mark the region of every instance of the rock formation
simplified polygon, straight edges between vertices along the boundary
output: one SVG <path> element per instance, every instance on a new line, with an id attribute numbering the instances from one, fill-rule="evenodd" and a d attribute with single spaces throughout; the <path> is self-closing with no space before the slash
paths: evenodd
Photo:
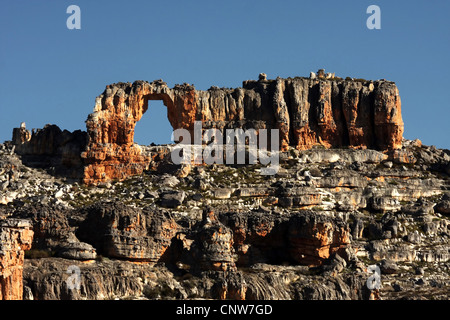
<path id="1" fill-rule="evenodd" d="M 401 105 L 398 89 L 392 81 L 363 81 L 343 80 L 339 78 L 295 78 L 268 80 L 262 73 L 257 81 L 244 81 L 242 88 L 231 89 L 212 87 L 206 91 L 196 90 L 191 84 L 177 85 L 172 89 L 160 80 L 152 82 L 138 81 L 131 83 L 120 83 L 108 85 L 103 93 L 96 100 L 94 111 L 88 118 L 86 123 L 89 140 L 87 148 L 82 156 L 85 161 L 84 182 L 90 184 L 113 179 L 123 179 L 128 176 L 139 174 L 148 167 L 150 159 L 142 154 L 140 147 L 133 142 L 135 125 L 146 111 L 150 100 L 162 100 L 167 108 L 168 119 L 174 129 L 183 128 L 193 133 L 194 121 L 202 121 L 203 129 L 216 128 L 223 130 L 229 128 L 280 129 L 280 148 L 285 151 L 290 145 L 300 150 L 309 149 L 317 144 L 327 148 L 346 146 L 357 148 L 370 148 L 378 150 L 390 150 L 400 148 L 403 134 L 403 123 L 401 115 Z"/>
<path id="2" fill-rule="evenodd" d="M 147 210 L 142 210 L 138 208 L 131 208 L 120 204 L 106 203 L 100 203 L 86 209 L 88 212 L 86 219 L 77 231 L 77 236 L 82 240 L 93 244 L 102 255 L 111 257 L 135 261 L 158 262 L 169 247 L 179 228 L 173 218 L 163 212 L 151 212 Z"/>
<path id="3" fill-rule="evenodd" d="M 34 236 L 24 262 L 23 281 L 25 299 L 290 299 L 447 299 L 450 282 L 448 275 L 450 252 L 449 190 L 450 152 L 421 144 L 418 140 L 412 141 L 402 140 L 402 148 L 385 152 L 367 149 L 330 148 L 294 149 L 280 153 L 280 170 L 273 176 L 259 175 L 260 165 L 231 166 L 221 165 L 205 165 L 192 167 L 183 177 L 177 176 L 178 168 L 169 166 L 168 146 L 142 147 L 143 154 L 151 158 L 156 153 L 160 158 L 156 163 L 168 165 L 163 171 L 151 170 L 123 181 L 113 181 L 95 186 L 85 186 L 24 165 L 10 144 L 0 146 L 0 197 L 11 199 L 4 205 L 0 205 L 0 220 L 27 219 Z M 381 269 L 381 288 L 372 290 L 367 287 L 368 267 L 375 265 Z M 80 267 L 80 289 L 70 289 L 67 284 L 68 267 Z"/>
<path id="4" fill-rule="evenodd" d="M 23 123 L 20 128 L 14 128 L 12 140 L 16 153 L 22 156 L 22 160 L 26 165 L 42 168 L 53 168 L 54 174 L 72 178 L 79 178 L 84 168 L 81 156 L 81 152 L 85 149 L 87 142 L 87 137 L 86 132 L 79 130 L 72 132 L 65 130 L 61 130 L 57 125 L 47 125 L 42 129 L 33 130 L 32 134 Z"/>
<path id="5" fill-rule="evenodd" d="M 32 244 L 33 234 L 29 221 L 14 219 L 8 219 L 4 220 L 0 220 L 0 300 L 22 300 L 23 290 L 23 282 L 22 278 L 24 259 L 24 251 L 30 249 Z"/>
<path id="6" fill-rule="evenodd" d="M 94 111 L 86 121 L 87 132 L 76 131 L 72 133 L 47 124 L 44 129 L 28 132 L 24 123 L 13 131 L 12 141 L 24 162 L 31 166 L 54 168 L 55 173 L 73 178 L 81 178 L 86 185 L 118 179 L 122 180 L 130 176 L 141 174 L 147 168 L 155 155 L 149 156 L 142 152 L 142 148 L 134 143 L 134 127 L 148 109 L 149 100 L 162 100 L 167 109 L 168 119 L 174 129 L 186 129 L 193 135 L 194 121 L 202 121 L 202 129 L 217 128 L 221 130 L 241 128 L 246 129 L 279 129 L 280 149 L 285 151 L 291 146 L 299 150 L 307 150 L 318 144 L 326 148 L 348 146 L 354 148 L 367 148 L 385 151 L 401 148 L 403 125 L 401 113 L 401 103 L 397 87 L 393 82 L 385 81 L 345 80 L 335 77 L 325 77 L 323 70 L 319 70 L 319 76 L 314 78 L 293 78 L 269 80 L 263 72 L 257 81 L 249 80 L 243 82 L 243 87 L 232 89 L 213 87 L 206 91 L 196 90 L 192 85 L 184 84 L 170 88 L 161 80 L 150 82 L 141 81 L 108 85 L 103 93 L 97 97 Z"/>
<path id="7" fill-rule="evenodd" d="M 0 146 L 0 298 L 21 299 L 23 262 L 23 298 L 28 299 L 398 299 L 447 299 L 449 286 L 450 230 L 450 151 L 422 145 L 420 140 L 409 141 L 402 138 L 403 127 L 398 91 L 394 83 L 386 81 L 343 80 L 321 70 L 309 78 L 269 79 L 262 73 L 257 81 L 245 81 L 242 88 L 230 89 L 213 87 L 204 92 L 186 84 L 168 88 L 163 81 L 110 84 L 97 99 L 95 110 L 87 119 L 87 132 L 66 132 L 53 125 L 31 133 L 24 126 L 14 129 L 13 140 Z M 134 127 L 146 111 L 150 100 L 162 100 L 167 108 L 169 121 L 174 129 L 183 128 L 193 132 L 195 120 L 203 121 L 203 128 L 280 129 L 279 170 L 272 176 L 261 175 L 262 164 L 178 166 L 171 162 L 171 146 L 139 146 L 134 143 Z M 366 282 L 374 265 L 381 270 L 380 287 L 370 289 Z M 69 267 L 80 269 L 80 288 L 68 286 Z M 83 182 L 66 178 L 71 175 L 82 177 Z"/>
<path id="8" fill-rule="evenodd" d="M 314 266 L 320 265 L 334 254 L 350 244 L 349 229 L 341 222 L 336 219 L 328 219 L 324 216 L 309 212 L 305 214 L 294 213 L 288 217 L 274 214 L 259 213 L 243 214 L 231 213 L 223 216 L 227 225 L 230 225 L 234 236 L 234 245 L 237 250 L 239 265 L 249 265 L 257 263 L 274 263 L 291 262 Z"/>

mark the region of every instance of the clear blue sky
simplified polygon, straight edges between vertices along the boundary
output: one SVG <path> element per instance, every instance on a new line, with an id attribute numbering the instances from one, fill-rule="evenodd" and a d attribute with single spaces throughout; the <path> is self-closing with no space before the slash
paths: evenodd
<path id="1" fill-rule="evenodd" d="M 420 138 L 424 144 L 450 149 L 449 133 L 450 31 L 450 0 L 420 1 L 380 1 L 374 0 L 268 1 L 262 0 L 210 1 L 140 1 L 72 0 L 0 1 L 0 141 L 11 139 L 12 129 L 25 120 L 28 128 L 41 128 L 48 122 L 69 130 L 85 129 L 85 120 L 94 107 L 95 97 L 102 93 L 107 83 L 162 79 L 171 87 L 178 83 L 192 83 L 198 89 L 205 90 L 212 86 L 239 87 L 243 80 L 255 79 L 263 71 L 270 78 L 296 76 L 308 76 L 310 72 L 322 68 L 339 76 L 372 79 L 388 79 L 397 82 L 402 100 L 402 111 L 405 124 L 405 139 Z M 142 144 L 169 142 L 170 128 L 164 106 L 159 102 L 151 102 L 150 108 L 136 127 L 136 141 Z M 70 30 L 66 28 L 67 8 L 71 3 L 81 7 L 81 30 Z M 381 30 L 370 30 L 366 28 L 367 6 L 375 4 L 381 8 Z"/>

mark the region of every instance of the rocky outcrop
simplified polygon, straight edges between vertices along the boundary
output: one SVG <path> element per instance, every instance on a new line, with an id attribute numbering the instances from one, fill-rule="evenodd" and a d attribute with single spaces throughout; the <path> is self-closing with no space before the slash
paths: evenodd
<path id="1" fill-rule="evenodd" d="M 262 76 L 258 81 L 244 81 L 242 88 L 231 89 L 212 87 L 206 91 L 197 90 L 189 84 L 178 85 L 171 89 L 161 80 L 150 82 L 141 81 L 108 85 L 103 93 L 96 100 L 94 111 L 88 118 L 86 123 L 89 140 L 87 148 L 82 156 L 85 162 L 84 182 L 89 184 L 116 179 L 120 180 L 132 175 L 140 174 L 149 166 L 150 158 L 142 153 L 140 147 L 133 142 L 135 125 L 146 111 L 150 100 L 162 100 L 167 108 L 168 119 L 174 129 L 183 128 L 193 133 L 195 121 L 202 121 L 203 129 L 216 128 L 221 130 L 238 128 L 271 129 L 280 129 L 280 148 L 285 151 L 290 145 L 300 150 L 309 149 L 316 145 L 321 145 L 327 148 L 345 146 L 356 148 L 370 148 L 380 150 L 393 150 L 401 147 L 403 128 L 400 97 L 396 85 L 392 82 L 382 80 L 376 81 L 363 81 L 343 80 L 339 78 L 325 79 L 294 78 L 269 80 Z"/>
<path id="2" fill-rule="evenodd" d="M 202 220 L 188 229 L 181 227 L 168 213 L 148 208 L 133 208 L 116 203 L 99 203 L 87 208 L 88 214 L 76 233 L 78 238 L 93 245 L 104 256 L 137 261 L 158 262 L 162 261 L 174 263 L 178 261 L 191 268 L 191 272 L 196 273 L 207 270 L 222 271 L 236 270 L 236 263 L 240 266 L 248 266 L 255 263 L 280 263 L 284 261 L 314 266 L 320 265 L 334 254 L 350 244 L 349 229 L 343 223 L 313 212 L 292 214 L 288 217 L 277 215 L 225 213 L 221 215 L 221 219 L 211 210 L 204 209 Z"/>
<path id="3" fill-rule="evenodd" d="M 213 299 L 258 300 L 287 300 L 291 299 L 312 300 L 335 300 L 366 299 L 370 298 L 370 291 L 365 286 L 365 275 L 340 274 L 335 277 L 328 277 L 311 275 L 303 268 L 260 264 L 256 265 L 244 272 L 240 271 L 234 272 L 211 271 L 196 277 L 179 274 L 174 278 L 173 272 L 164 265 L 139 264 L 127 261 L 105 259 L 88 263 L 82 263 L 59 258 L 48 258 L 46 259 L 30 259 L 25 261 L 24 283 L 25 287 L 30 294 L 27 298 L 38 300 L 78 300 L 143 299 L 196 299 L 200 298 Z M 68 289 L 67 282 L 68 276 L 67 271 L 70 266 L 76 266 L 80 268 L 80 289 Z"/>
<path id="4" fill-rule="evenodd" d="M 28 166 L 48 169 L 52 168 L 52 174 L 54 174 L 66 177 L 80 179 L 84 167 L 81 156 L 81 152 L 85 149 L 87 142 L 87 133 L 80 130 L 72 132 L 65 130 L 61 130 L 57 125 L 47 125 L 42 129 L 33 130 L 32 134 L 24 125 L 19 128 L 14 128 L 13 133 L 12 141 L 15 148 L 15 152 L 22 156 L 22 162 Z"/>
<path id="5" fill-rule="evenodd" d="M 23 206 L 16 211 L 16 216 L 30 221 L 34 234 L 32 246 L 32 252 L 39 255 L 65 257 L 69 259 L 84 260 L 88 260 L 95 259 L 97 255 L 95 249 L 90 244 L 79 241 L 74 232 L 75 228 L 69 224 L 70 209 L 55 205 L 44 205 L 39 203 L 32 206 L 27 205 Z"/>
<path id="6" fill-rule="evenodd" d="M 142 149 L 147 156 L 154 154 L 158 169 L 125 180 L 86 186 L 49 175 L 45 171 L 25 166 L 11 149 L 11 145 L 0 145 L 0 196 L 16 193 L 15 199 L 0 207 L 0 217 L 27 219 L 34 233 L 31 250 L 26 253 L 24 272 L 24 296 L 28 299 L 171 299 L 176 298 L 197 299 L 395 299 L 400 298 L 447 299 L 449 282 L 448 271 L 450 223 L 448 219 L 449 182 L 446 170 L 450 162 L 450 152 L 405 140 L 401 148 L 385 153 L 373 150 L 339 148 L 302 150 L 291 149 L 280 153 L 280 170 L 273 176 L 261 176 L 259 165 L 238 166 L 212 165 L 193 166 L 181 176 L 177 167 L 170 163 L 166 146 L 148 146 Z M 381 288 L 373 291 L 366 286 L 369 265 L 378 265 L 381 270 Z M 80 289 L 70 289 L 66 281 L 69 277 L 68 268 L 79 267 L 81 272 Z"/>
<path id="7" fill-rule="evenodd" d="M 85 161 L 84 180 L 87 184 L 114 179 L 122 180 L 129 176 L 139 174 L 149 165 L 150 158 L 142 154 L 140 147 L 134 143 L 134 129 L 136 124 L 147 110 L 149 100 L 162 100 L 168 108 L 168 118 L 174 128 L 184 128 L 189 129 L 193 128 L 193 103 L 194 91 L 192 87 L 186 86 L 170 90 L 163 81 L 155 81 L 151 83 L 138 81 L 132 85 L 128 83 L 120 83 L 108 86 L 102 95 L 97 97 L 94 112 L 88 116 L 86 123 L 89 141 L 86 151 L 82 155 Z"/>
<path id="8" fill-rule="evenodd" d="M 155 211 L 148 208 L 143 210 L 126 206 L 119 203 L 99 203 L 86 208 L 87 214 L 86 218 L 78 229 L 76 234 L 80 240 L 90 243 L 99 251 L 99 253 L 105 256 L 136 261 L 156 262 L 160 260 L 170 245 L 179 228 L 177 224 L 170 215 L 159 210 Z"/>
<path id="9" fill-rule="evenodd" d="M 31 293 L 26 297 L 30 300 L 106 300 L 127 297 L 141 297 L 147 286 L 146 283 L 157 280 L 157 276 L 164 280 L 169 277 L 163 272 L 159 272 L 149 265 L 137 264 L 127 261 L 111 260 L 107 259 L 87 262 L 83 262 L 59 258 L 47 258 L 45 259 L 27 259 L 25 262 L 24 283 L 26 290 Z M 66 272 L 73 267 L 79 268 L 79 288 L 69 288 L 68 283 L 70 275 Z M 142 274 L 143 278 L 137 277 Z"/>
<path id="10" fill-rule="evenodd" d="M 187 238 L 191 238 L 192 244 L 189 246 L 185 244 L 190 240 L 183 239 L 183 248 L 188 248 L 188 251 L 180 254 L 179 256 L 188 255 L 187 263 L 190 264 L 193 274 L 208 270 L 221 271 L 235 272 L 236 270 L 233 242 L 233 234 L 232 230 L 218 220 L 217 214 L 210 208 L 206 208 L 203 212 L 202 217 L 202 221 L 193 227 L 193 230 L 187 230 Z"/>
<path id="11" fill-rule="evenodd" d="M 267 263 L 280 264 L 284 262 L 314 266 L 320 265 L 338 251 L 350 244 L 349 229 L 343 222 L 312 212 L 294 213 L 288 216 L 256 212 L 241 214 L 235 213 L 223 215 L 223 218 L 233 231 L 234 243 L 238 257 L 238 265 L 245 266 L 260 263 Z"/>
<path id="12" fill-rule="evenodd" d="M 33 232 L 29 221 L 16 219 L 6 219 L 4 220 L 0 220 L 0 300 L 22 300 L 23 290 L 23 277 L 24 251 L 30 249 L 31 247 L 33 236 Z"/>
<path id="13" fill-rule="evenodd" d="M 21 264 L 24 260 L 24 299 L 372 299 L 448 299 L 450 246 L 449 195 L 450 151 L 422 145 L 419 140 L 403 140 L 399 92 L 391 81 L 343 80 L 320 72 L 318 76 L 270 80 L 262 73 L 257 81 L 245 81 L 242 88 L 199 91 L 187 84 L 170 88 L 161 81 L 111 84 L 97 100 L 95 111 L 87 118 L 88 133 L 67 133 L 52 125 L 32 134 L 23 125 L 14 131 L 13 141 L 0 145 L 0 294 L 3 299 L 22 298 Z M 192 130 L 195 119 L 203 122 L 203 128 L 280 128 L 280 169 L 272 176 L 261 175 L 262 165 L 176 165 L 170 161 L 171 146 L 139 146 L 133 143 L 134 126 L 146 110 L 150 100 L 164 100 L 172 127 Z M 56 173 L 48 166 L 80 169 L 86 185 L 48 173 Z M 380 288 L 369 288 L 367 281 L 374 266 L 381 270 Z M 70 270 L 79 270 L 79 288 L 69 286 Z M 63 160 L 80 151 L 83 155 L 63 165 Z M 23 251 L 31 248 L 24 259 Z M 36 165 L 48 170 L 37 170 Z"/>

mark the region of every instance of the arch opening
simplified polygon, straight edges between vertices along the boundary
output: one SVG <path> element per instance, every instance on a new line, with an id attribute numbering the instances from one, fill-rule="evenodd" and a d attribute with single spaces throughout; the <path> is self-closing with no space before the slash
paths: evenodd
<path id="1" fill-rule="evenodd" d="M 141 119 L 136 124 L 134 130 L 134 143 L 141 145 L 149 145 L 153 143 L 157 145 L 174 143 L 171 140 L 173 129 L 168 119 L 167 109 L 162 100 L 148 100 L 148 110 L 143 114 Z"/>

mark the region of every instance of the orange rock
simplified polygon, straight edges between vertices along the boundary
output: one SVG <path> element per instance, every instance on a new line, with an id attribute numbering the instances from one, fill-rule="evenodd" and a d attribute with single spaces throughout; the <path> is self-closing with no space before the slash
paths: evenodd
<path id="1" fill-rule="evenodd" d="M 286 79 L 245 81 L 242 88 L 230 89 L 213 87 L 206 91 L 197 90 L 189 84 L 177 85 L 171 90 L 162 80 L 151 82 L 137 81 L 133 83 L 120 83 L 108 85 L 103 94 L 97 97 L 94 112 L 90 114 L 86 122 L 89 140 L 86 150 L 82 155 L 85 162 L 84 181 L 87 185 L 114 179 L 122 180 L 131 175 L 141 174 L 150 165 L 151 157 L 143 155 L 139 146 L 133 143 L 135 126 L 147 109 L 149 100 L 162 100 L 167 109 L 168 119 L 174 129 L 183 128 L 189 130 L 193 139 L 194 121 L 202 121 L 202 129 L 217 128 L 221 130 L 229 128 L 279 129 L 279 150 L 286 151 L 290 145 L 300 150 L 309 149 L 315 145 L 321 145 L 327 148 L 345 146 L 353 148 L 371 148 L 384 151 L 401 148 L 403 125 L 401 114 L 401 103 L 397 88 L 393 82 L 385 81 L 355 81 L 300 78 Z"/>
<path id="2" fill-rule="evenodd" d="M 349 230 L 342 227 L 338 227 L 328 222 L 317 222 L 313 219 L 311 219 L 299 229 L 291 228 L 290 233 L 291 253 L 294 259 L 300 263 L 312 266 L 320 265 L 324 260 L 329 258 L 333 254 L 350 243 Z"/>
<path id="3" fill-rule="evenodd" d="M 29 141 L 30 141 L 31 137 L 31 132 L 24 127 L 19 127 L 21 128 L 14 128 L 13 131 L 13 136 L 12 140 L 14 145 L 20 145 Z"/>
<path id="4" fill-rule="evenodd" d="M 33 234 L 31 223 L 29 221 L 16 219 L 8 219 L 0 222 L 0 300 L 22 300 L 23 296 L 23 273 L 24 251 L 31 249 Z"/>
<path id="5" fill-rule="evenodd" d="M 227 217 L 227 224 L 233 232 L 233 242 L 238 258 L 237 265 L 246 266 L 256 262 L 275 260 L 288 261 L 292 260 L 299 264 L 314 266 L 320 265 L 338 251 L 350 244 L 350 229 L 343 223 L 320 214 L 303 211 L 305 212 L 294 213 L 288 217 L 260 214 L 250 215 L 234 214 Z"/>

